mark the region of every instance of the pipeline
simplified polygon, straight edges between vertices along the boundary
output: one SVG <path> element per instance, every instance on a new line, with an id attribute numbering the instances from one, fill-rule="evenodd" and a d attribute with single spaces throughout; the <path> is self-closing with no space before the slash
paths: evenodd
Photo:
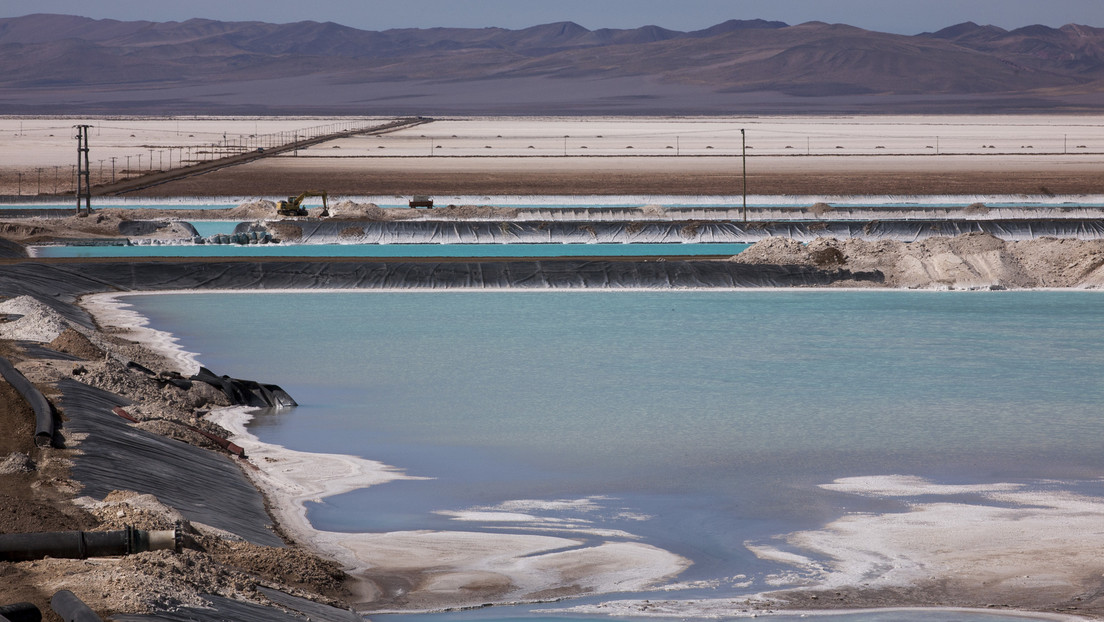
<path id="1" fill-rule="evenodd" d="M 205 437 L 215 443 L 221 448 L 240 458 L 247 458 L 243 448 L 229 440 L 201 429 L 195 426 L 181 423 L 182 426 Z M 116 406 L 112 410 L 113 413 L 133 423 L 139 423 L 140 421 L 128 413 L 124 408 Z"/>
<path id="2" fill-rule="evenodd" d="M 0 606 L 0 622 L 41 622 L 42 617 L 41 612 L 35 604 L 27 602 L 21 602 L 19 603 L 10 604 Z"/>
<path id="3" fill-rule="evenodd" d="M 51 598 L 50 605 L 54 612 L 58 614 L 67 622 L 103 622 L 102 618 L 69 590 L 60 590 Z"/>
<path id="4" fill-rule="evenodd" d="M 0 375 L 21 394 L 34 411 L 36 419 L 35 440 L 37 446 L 42 447 L 47 446 L 52 442 L 54 431 L 54 415 L 51 405 L 42 393 L 4 357 L 0 357 Z"/>
<path id="5" fill-rule="evenodd" d="M 136 529 L 128 525 L 124 530 L 101 532 L 72 531 L 17 534 L 0 534 L 0 561 L 10 561 L 14 562 L 34 560 L 46 557 L 80 559 L 91 557 L 117 556 L 157 550 L 173 550 L 178 553 L 182 550 L 182 530 L 179 523 L 171 530 L 148 531 Z"/>

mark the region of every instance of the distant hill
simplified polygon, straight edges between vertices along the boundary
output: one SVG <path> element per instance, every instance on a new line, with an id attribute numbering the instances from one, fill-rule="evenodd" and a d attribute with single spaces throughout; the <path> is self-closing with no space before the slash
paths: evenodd
<path id="1" fill-rule="evenodd" d="M 589 30 L 569 21 L 516 30 L 432 28 L 365 31 L 330 23 L 225 22 L 195 19 L 183 22 L 126 22 L 40 14 L 0 20 L 0 114 L 80 113 L 513 114 L 658 114 L 1045 111 L 1104 111 L 1104 29 L 1069 24 L 1058 29 L 1035 25 L 1013 30 L 967 23 L 915 36 L 880 33 L 844 25 L 813 22 L 791 26 L 780 22 L 732 20 L 700 31 L 682 32 L 657 27 Z"/>

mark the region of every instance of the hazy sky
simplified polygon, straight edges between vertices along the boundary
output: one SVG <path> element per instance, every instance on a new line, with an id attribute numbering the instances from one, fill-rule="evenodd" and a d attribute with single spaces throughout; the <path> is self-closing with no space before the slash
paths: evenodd
<path id="1" fill-rule="evenodd" d="M 1104 27 L 1104 0 L 294 0 L 4 0 L 0 5 L 0 18 L 37 13 L 59 13 L 125 20 L 178 21 L 196 17 L 233 21 L 255 20 L 280 23 L 304 20 L 331 21 L 362 29 L 377 30 L 400 27 L 475 27 L 496 26 L 515 29 L 555 21 L 574 21 L 588 28 L 628 28 L 653 24 L 677 30 L 700 29 L 730 19 L 769 19 L 795 24 L 813 20 L 849 24 L 873 30 L 909 34 L 932 31 L 964 21 L 991 24 L 1010 29 L 1037 23 L 1055 27 L 1070 23 Z"/>

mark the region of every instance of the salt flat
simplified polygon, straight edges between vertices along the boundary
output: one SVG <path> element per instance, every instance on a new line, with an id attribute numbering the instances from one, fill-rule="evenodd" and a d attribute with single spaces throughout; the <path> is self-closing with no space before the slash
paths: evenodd
<path id="1" fill-rule="evenodd" d="M 316 186 L 344 194 L 462 193 L 481 194 L 618 193 L 739 194 L 732 177 L 743 173 L 740 157 L 746 150 L 753 193 L 772 194 L 832 192 L 853 194 L 974 192 L 1011 193 L 1091 193 L 1097 189 L 1092 177 L 1104 164 L 1104 116 L 1020 115 L 947 116 L 719 117 L 451 117 L 384 135 L 342 137 L 301 150 L 143 191 L 147 196 L 278 196 Z M 93 185 L 215 157 L 285 143 L 306 132 L 372 125 L 387 121 L 378 117 L 300 117 L 40 118 L 0 117 L 0 195 L 66 194 L 74 189 L 77 155 L 74 125 L 91 124 L 89 144 Z"/>

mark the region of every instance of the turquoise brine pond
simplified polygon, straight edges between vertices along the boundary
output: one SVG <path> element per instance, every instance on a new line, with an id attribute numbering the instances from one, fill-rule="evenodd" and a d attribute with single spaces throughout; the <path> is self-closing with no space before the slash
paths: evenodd
<path id="1" fill-rule="evenodd" d="M 735 290 L 731 291 L 527 292 L 378 292 L 140 296 L 126 299 L 215 372 L 280 384 L 301 403 L 297 409 L 259 416 L 250 427 L 262 440 L 305 451 L 356 454 L 432 480 L 392 482 L 311 503 L 308 516 L 317 528 L 348 532 L 423 529 L 509 532 L 510 525 L 469 521 L 458 525 L 452 514 L 518 500 L 588 500 L 587 506 L 545 511 L 547 519 L 585 520 L 690 558 L 695 564 L 679 579 L 708 581 L 745 574 L 753 586 L 707 590 L 720 597 L 766 589 L 760 578 L 779 567 L 754 557 L 745 546 L 796 530 L 817 527 L 850 511 L 903 511 L 903 503 L 841 495 L 817 487 L 842 477 L 907 473 L 949 483 L 1064 481 L 1093 493 L 1104 469 L 1100 447 L 1104 373 L 1104 291 L 958 292 Z"/>

